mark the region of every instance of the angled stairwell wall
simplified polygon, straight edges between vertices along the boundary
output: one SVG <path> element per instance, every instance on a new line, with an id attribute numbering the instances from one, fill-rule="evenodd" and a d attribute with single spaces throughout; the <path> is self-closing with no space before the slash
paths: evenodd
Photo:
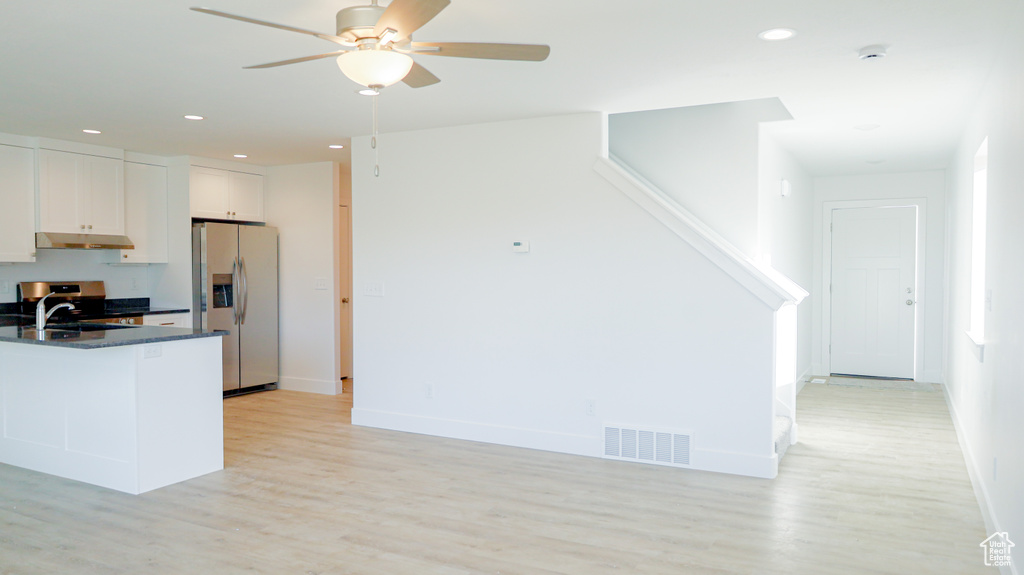
<path id="1" fill-rule="evenodd" d="M 745 285 L 736 275 L 756 273 L 733 260 L 728 271 L 594 170 L 595 159 L 605 155 L 605 117 L 591 113 L 381 135 L 381 176 L 375 179 L 368 137 L 353 141 L 354 424 L 598 457 L 605 455 L 606 428 L 667 431 L 687 438 L 687 467 L 773 478 L 778 462 L 772 439 L 777 310 L 787 299 L 785 288 Z M 513 242 L 528 242 L 529 252 L 513 252 Z"/>

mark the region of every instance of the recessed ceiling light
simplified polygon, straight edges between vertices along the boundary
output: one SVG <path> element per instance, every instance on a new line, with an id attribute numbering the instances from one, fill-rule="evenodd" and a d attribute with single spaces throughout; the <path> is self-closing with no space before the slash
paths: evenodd
<path id="1" fill-rule="evenodd" d="M 877 129 L 881 127 L 881 124 L 871 123 L 865 123 L 854 126 L 854 130 L 855 129 L 862 131 L 869 131 Z"/>
<path id="2" fill-rule="evenodd" d="M 758 36 L 760 39 L 768 41 L 774 41 L 783 40 L 791 38 L 795 35 L 795 31 L 787 28 L 776 28 L 761 32 Z"/>
<path id="3" fill-rule="evenodd" d="M 184 119 L 196 121 L 203 120 L 204 118 L 203 116 L 197 115 L 187 114 L 189 115 L 184 115 Z"/>
<path id="4" fill-rule="evenodd" d="M 336 144 L 331 144 L 333 145 L 329 145 L 329 148 L 334 149 L 343 149 L 344 147 L 344 145 Z"/>
<path id="5" fill-rule="evenodd" d="M 248 156 L 244 154 L 234 154 L 234 157 L 242 159 L 243 158 L 247 158 Z"/>
<path id="6" fill-rule="evenodd" d="M 101 131 L 92 129 L 83 129 L 82 132 L 88 134 L 101 134 Z"/>

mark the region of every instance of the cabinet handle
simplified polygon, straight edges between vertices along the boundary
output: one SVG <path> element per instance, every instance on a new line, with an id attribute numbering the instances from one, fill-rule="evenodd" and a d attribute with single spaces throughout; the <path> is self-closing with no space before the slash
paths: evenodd
<path id="1" fill-rule="evenodd" d="M 236 212 L 232 211 L 231 214 L 233 216 L 237 215 L 236 214 Z"/>
<path id="2" fill-rule="evenodd" d="M 231 214 L 230 210 L 229 212 L 228 210 L 226 213 L 227 216 L 230 216 Z"/>
<path id="3" fill-rule="evenodd" d="M 93 227 L 92 225 L 88 225 L 87 228 L 91 230 Z"/>
<path id="4" fill-rule="evenodd" d="M 123 254 L 123 258 L 126 259 L 128 258 L 128 254 Z"/>
<path id="5" fill-rule="evenodd" d="M 84 225 L 80 225 L 80 229 L 84 230 L 85 229 L 85 225 L 83 224 Z"/>

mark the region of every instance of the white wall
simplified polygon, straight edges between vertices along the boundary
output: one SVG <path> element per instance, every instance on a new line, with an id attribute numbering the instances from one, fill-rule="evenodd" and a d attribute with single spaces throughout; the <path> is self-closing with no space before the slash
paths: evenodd
<path id="1" fill-rule="evenodd" d="M 976 489 L 981 493 L 989 531 L 1007 531 L 1020 550 L 1024 536 L 1024 498 L 1020 497 L 1024 480 L 1024 360 L 1024 258 L 1020 257 L 1024 240 L 1024 130 L 1024 71 L 1019 64 L 1024 56 L 1024 38 L 1014 29 L 1000 62 L 954 157 L 949 178 L 949 276 L 946 378 L 948 398 Z M 966 336 L 970 314 L 973 158 L 984 137 L 989 137 L 987 229 L 987 288 L 991 293 L 991 308 L 987 312 L 983 361 L 977 348 Z M 1021 556 L 1014 551 L 1016 572 L 1020 573 Z"/>
<path id="2" fill-rule="evenodd" d="M 5 292 L 0 289 L 0 303 L 12 302 L 16 301 L 16 283 L 24 281 L 56 281 L 75 280 L 92 281 L 97 280 L 104 281 L 108 298 L 138 298 L 149 297 L 149 283 L 146 265 L 122 266 L 113 266 L 103 263 L 110 260 L 110 252 L 103 250 L 62 250 L 44 249 L 37 251 L 36 262 L 0 266 L 0 282 L 10 282 L 10 289 Z"/>
<path id="3" fill-rule="evenodd" d="M 823 274 L 823 203 L 828 202 L 844 201 L 925 199 L 926 235 L 922 276 L 919 280 L 918 304 L 923 315 L 923 328 L 920 334 L 917 352 L 919 369 L 916 378 L 920 381 L 941 383 L 943 379 L 944 281 L 946 175 L 942 170 L 907 173 L 822 177 L 814 179 L 814 236 L 813 273 L 815 284 L 813 293 L 820 295 L 827 287 Z M 823 351 L 825 335 L 822 325 L 828 313 L 822 297 L 814 297 L 812 326 L 812 368 L 816 373 L 827 374 L 829 369 Z"/>
<path id="4" fill-rule="evenodd" d="M 337 333 L 335 327 L 335 284 L 334 223 L 338 171 L 334 162 L 271 167 L 266 172 L 266 193 L 267 225 L 277 227 L 279 231 L 280 261 L 279 278 L 280 388 L 329 394 L 341 393 L 341 387 L 336 368 Z M 327 289 L 315 289 L 317 278 L 326 281 Z"/>
<path id="5" fill-rule="evenodd" d="M 353 141 L 353 206 L 355 349 L 355 424 L 366 425 L 586 455 L 601 454 L 603 422 L 689 430 L 694 434 L 694 467 L 758 475 L 772 475 L 775 462 L 771 441 L 773 311 L 592 171 L 602 150 L 603 118 L 595 113 L 381 135 L 381 177 L 373 178 L 373 156 L 366 137 Z M 512 253 L 512 241 L 530 241 L 530 253 Z M 365 295 L 375 284 L 383 288 L 383 298 Z M 592 400 L 597 413 L 587 416 L 587 400 Z"/>
<path id="6" fill-rule="evenodd" d="M 758 172 L 759 122 L 791 118 L 777 98 L 609 115 L 609 153 L 645 178 L 750 257 L 758 258 Z"/>
<path id="7" fill-rule="evenodd" d="M 168 264 L 150 264 L 148 272 L 152 288 L 150 293 L 151 305 L 158 307 L 179 308 L 192 308 L 192 245 L 189 185 L 189 157 L 168 158 L 168 196 L 167 200 L 168 218 Z"/>
<path id="8" fill-rule="evenodd" d="M 794 157 L 780 146 L 762 127 L 759 142 L 759 160 L 758 237 L 758 249 L 761 259 L 812 294 L 797 306 L 797 330 L 798 334 L 796 375 L 800 378 L 809 374 L 811 366 L 812 328 L 812 312 L 814 304 L 819 295 L 814 292 L 820 287 L 813 281 L 813 215 L 814 195 L 813 180 Z M 790 195 L 784 198 L 780 192 L 782 178 L 790 183 Z"/>

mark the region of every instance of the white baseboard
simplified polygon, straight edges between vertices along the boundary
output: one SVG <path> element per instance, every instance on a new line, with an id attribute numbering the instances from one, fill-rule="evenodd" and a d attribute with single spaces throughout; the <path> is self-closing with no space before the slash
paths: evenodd
<path id="1" fill-rule="evenodd" d="M 352 424 L 356 425 L 458 439 L 563 453 L 600 457 L 603 451 L 598 437 L 557 433 L 539 430 L 437 418 L 360 408 L 352 408 Z"/>
<path id="2" fill-rule="evenodd" d="M 986 532 L 990 534 L 1003 531 L 994 509 L 991 504 L 986 487 L 982 480 L 983 476 L 971 449 L 968 439 L 955 406 L 945 385 L 941 385 L 942 390 L 956 433 L 958 441 L 962 451 L 969 476 L 985 524 Z M 1010 566 L 1000 567 L 1000 574 L 1005 575 L 1019 575 L 1017 568 L 1017 561 L 1013 561 Z"/>
<path id="3" fill-rule="evenodd" d="M 807 381 L 812 374 L 816 373 L 816 371 L 812 371 L 812 366 L 810 366 L 802 372 L 799 376 L 796 381 L 796 389 L 795 393 L 798 395 L 800 394 L 807 382 Z"/>
<path id="4" fill-rule="evenodd" d="M 694 448 L 691 457 L 692 468 L 701 470 L 768 479 L 773 479 L 777 476 L 779 462 L 777 454 L 773 453 L 769 456 L 758 456 L 751 454 L 747 454 L 698 449 Z"/>
<path id="5" fill-rule="evenodd" d="M 338 395 L 343 393 L 342 381 L 321 380 L 282 376 L 278 384 L 279 389 L 329 395 Z"/>
<path id="6" fill-rule="evenodd" d="M 603 457 L 603 437 L 550 432 L 541 430 L 501 426 L 475 422 L 451 420 L 361 408 L 352 409 L 352 424 L 356 425 L 516 447 L 594 457 Z M 774 478 L 778 471 L 778 456 L 760 456 L 694 448 L 691 454 L 691 468 L 701 470 L 764 478 Z"/>

